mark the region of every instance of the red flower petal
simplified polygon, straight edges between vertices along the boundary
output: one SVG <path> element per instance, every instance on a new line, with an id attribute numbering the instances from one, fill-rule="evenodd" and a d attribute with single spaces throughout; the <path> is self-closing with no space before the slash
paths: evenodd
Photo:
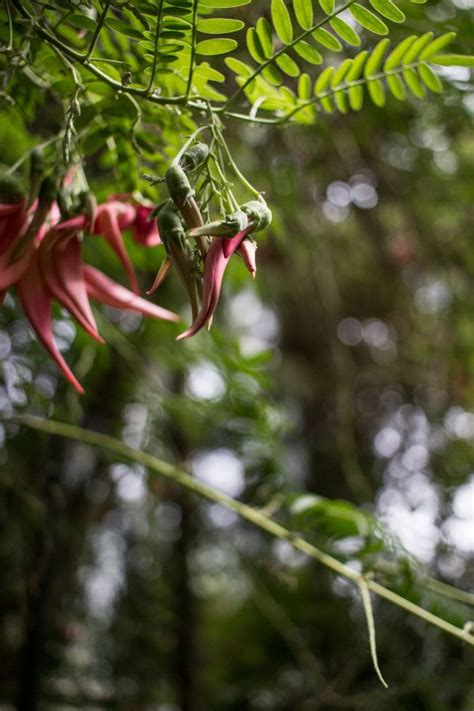
<path id="1" fill-rule="evenodd" d="M 88 294 L 93 298 L 109 306 L 134 312 L 147 316 L 158 319 L 175 322 L 180 320 L 179 316 L 170 311 L 143 299 L 116 282 L 110 279 L 104 274 L 98 270 L 86 264 L 84 271 L 84 275 L 87 287 Z"/>
<path id="2" fill-rule="evenodd" d="M 91 310 L 84 279 L 81 246 L 77 237 L 67 235 L 59 238 L 54 228 L 47 234 L 38 249 L 38 261 L 44 282 L 53 297 L 64 306 L 89 334 L 98 342 L 102 344 L 104 341 L 98 332 L 94 317 Z"/>
<path id="3" fill-rule="evenodd" d="M 71 371 L 63 357 L 57 348 L 53 338 L 51 316 L 51 298 L 42 281 L 37 261 L 36 255 L 34 255 L 29 265 L 28 271 L 19 282 L 17 286 L 23 309 L 38 337 L 54 359 L 60 369 L 68 380 L 80 394 L 84 394 L 84 389 Z"/>
<path id="4" fill-rule="evenodd" d="M 137 279 L 130 259 L 126 251 L 122 236 L 121 229 L 119 222 L 119 212 L 124 206 L 120 203 L 111 202 L 98 206 L 97 210 L 95 223 L 93 229 L 93 234 L 101 234 L 106 239 L 121 261 L 127 273 L 132 290 L 139 295 L 139 288 Z M 127 221 L 123 220 L 123 215 L 121 220 L 127 223 L 122 225 L 123 230 L 129 225 Z M 129 208 L 133 211 L 133 206 L 126 206 Z M 127 215 L 131 215 L 127 210 Z"/>

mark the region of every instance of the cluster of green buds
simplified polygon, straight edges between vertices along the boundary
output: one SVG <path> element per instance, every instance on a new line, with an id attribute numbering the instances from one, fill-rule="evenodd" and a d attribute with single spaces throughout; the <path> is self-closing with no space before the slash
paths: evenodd
<path id="1" fill-rule="evenodd" d="M 153 293 L 163 281 L 172 267 L 176 271 L 183 285 L 192 310 L 193 326 L 179 338 L 196 333 L 205 323 L 210 324 L 219 297 L 223 273 L 232 254 L 238 250 L 253 277 L 256 271 L 255 256 L 256 244 L 249 236 L 266 228 L 271 222 L 271 213 L 263 198 L 255 199 L 238 206 L 234 199 L 235 207 L 220 219 L 205 223 L 195 190 L 191 182 L 194 173 L 199 173 L 209 160 L 210 150 L 206 144 L 199 142 L 188 148 L 171 164 L 163 178 L 152 182 L 165 182 L 168 198 L 157 206 L 152 216 L 157 218 L 158 230 L 166 251 L 166 256 L 148 293 Z"/>

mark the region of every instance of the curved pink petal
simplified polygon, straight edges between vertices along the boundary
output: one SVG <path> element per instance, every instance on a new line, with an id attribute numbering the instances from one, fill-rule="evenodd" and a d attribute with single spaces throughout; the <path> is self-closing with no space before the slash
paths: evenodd
<path id="1" fill-rule="evenodd" d="M 177 341 L 194 335 L 211 319 L 217 306 L 221 288 L 224 273 L 229 260 L 224 255 L 222 240 L 216 239 L 212 244 L 207 254 L 205 263 L 203 287 L 203 296 L 201 308 L 191 327 L 177 337 Z"/>
<path id="2" fill-rule="evenodd" d="M 38 262 L 44 283 L 54 298 L 68 310 L 92 338 L 103 345 L 104 341 L 98 332 L 94 317 L 90 307 L 83 272 L 83 266 L 80 242 L 76 236 L 58 237 L 55 230 L 51 230 L 41 244 L 38 250 Z"/>
<path id="3" fill-rule="evenodd" d="M 195 320 L 190 328 L 178 336 L 176 340 L 180 340 L 193 336 L 206 324 L 210 321 L 216 309 L 221 291 L 223 276 L 231 256 L 238 248 L 250 229 L 246 228 L 234 237 L 229 239 L 221 238 L 215 238 L 207 254 L 204 269 L 203 293 L 202 306 Z"/>
<path id="4" fill-rule="evenodd" d="M 172 267 L 172 262 L 170 258 L 166 257 L 157 273 L 153 283 L 150 289 L 146 292 L 148 296 L 152 294 L 158 289 L 158 287 L 162 284 L 169 272 Z"/>
<path id="5" fill-rule="evenodd" d="M 16 239 L 21 235 L 26 228 L 31 216 L 24 210 L 25 204 L 25 199 L 12 205 L 0 205 L 0 208 L 9 208 L 0 214 L 0 254 L 5 253 Z"/>
<path id="6" fill-rule="evenodd" d="M 119 216 L 122 206 L 120 203 L 111 202 L 98 206 L 97 210 L 95 223 L 93 227 L 93 233 L 103 235 L 118 256 L 124 267 L 128 276 L 129 282 L 132 289 L 136 294 L 139 294 L 139 288 L 137 279 L 130 259 L 126 251 L 119 222 Z M 122 222 L 127 223 L 125 219 L 126 215 L 122 214 Z M 121 227 L 126 229 L 126 223 Z M 119 204 L 120 209 L 116 208 Z"/>
<path id="7" fill-rule="evenodd" d="M 12 250 L 15 246 L 15 244 L 11 245 L 11 248 L 5 253 L 0 256 L 0 291 L 8 289 L 18 281 L 28 267 L 31 257 L 34 251 L 34 245 L 32 242 L 29 247 L 21 257 L 12 263 L 10 261 Z"/>
<path id="8" fill-rule="evenodd" d="M 257 269 L 256 264 L 256 251 L 257 247 L 256 243 L 249 239 L 244 239 L 239 246 L 238 250 L 242 257 L 245 265 L 251 274 L 254 279 L 256 274 Z"/>
<path id="9" fill-rule="evenodd" d="M 98 270 L 88 265 L 84 266 L 84 273 L 88 294 L 93 298 L 100 302 L 113 307 L 139 313 L 146 316 L 158 319 L 175 322 L 180 320 L 178 315 L 146 300 L 135 294 L 116 282 L 110 279 L 104 274 Z"/>
<path id="10" fill-rule="evenodd" d="M 18 290 L 23 309 L 38 337 L 54 359 L 60 369 L 68 380 L 80 394 L 84 394 L 84 389 L 74 375 L 56 346 L 52 332 L 51 309 L 51 298 L 42 281 L 35 254 L 31 261 L 27 272 L 17 285 Z"/>
<path id="11" fill-rule="evenodd" d="M 88 223 L 87 218 L 83 215 L 78 215 L 67 220 L 58 222 L 54 226 L 55 231 L 68 231 L 72 230 L 77 231 L 81 230 L 86 229 Z"/>

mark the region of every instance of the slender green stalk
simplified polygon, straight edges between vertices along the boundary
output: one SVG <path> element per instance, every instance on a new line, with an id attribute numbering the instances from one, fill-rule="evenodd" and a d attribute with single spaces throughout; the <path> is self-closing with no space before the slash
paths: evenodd
<path id="1" fill-rule="evenodd" d="M 155 32 L 154 45 L 153 62 L 149 81 L 147 86 L 146 93 L 148 95 L 152 89 L 155 80 L 157 64 L 158 60 L 158 48 L 160 36 L 161 23 L 163 3 L 163 0 L 160 0 L 159 4 L 158 9 Z"/>
<path id="2" fill-rule="evenodd" d="M 112 0 L 106 0 L 103 10 L 99 18 L 85 58 L 85 62 L 88 62 L 94 50 L 98 40 L 101 31 L 105 22 Z"/>
<path id="3" fill-rule="evenodd" d="M 220 143 L 223 148 L 229 162 L 236 176 L 245 188 L 255 197 L 260 200 L 263 198 L 260 192 L 254 188 L 241 172 L 233 158 L 227 143 L 224 138 L 222 132 L 218 129 L 216 129 L 217 133 L 217 137 Z"/>
<path id="4" fill-rule="evenodd" d="M 451 635 L 474 647 L 474 635 L 467 629 L 462 629 L 428 611 L 369 578 L 365 578 L 356 571 L 285 528 L 259 511 L 212 488 L 194 478 L 189 474 L 168 463 L 145 452 L 130 447 L 119 440 L 108 435 L 96 432 L 73 425 L 26 415 L 7 419 L 3 422 L 10 421 L 48 434 L 69 438 L 110 451 L 117 455 L 138 463 L 180 485 L 199 496 L 224 506 L 238 514 L 242 518 L 250 522 L 278 539 L 287 541 L 292 547 L 306 554 L 336 574 L 349 580 L 360 588 L 361 582 L 373 593 Z"/>
<path id="5" fill-rule="evenodd" d="M 190 64 L 185 95 L 186 102 L 189 96 L 191 89 L 194 70 L 194 66 L 196 46 L 197 20 L 198 4 L 198 0 L 193 0 L 193 7 L 192 30 L 191 45 Z"/>

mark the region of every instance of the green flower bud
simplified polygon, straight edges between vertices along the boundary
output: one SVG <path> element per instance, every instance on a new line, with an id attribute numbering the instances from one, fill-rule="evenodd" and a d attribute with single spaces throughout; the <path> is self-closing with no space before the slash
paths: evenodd
<path id="1" fill-rule="evenodd" d="M 176 201 L 185 201 L 194 196 L 194 190 L 192 189 L 186 174 L 182 167 L 176 164 L 174 164 L 167 170 L 165 178 L 169 194 L 172 199 Z"/>
<path id="2" fill-rule="evenodd" d="M 205 144 L 200 142 L 195 144 L 184 152 L 179 161 L 179 164 L 185 172 L 190 172 L 196 169 L 200 166 L 207 160 L 209 153 L 209 147 Z"/>
<path id="3" fill-rule="evenodd" d="M 266 203 L 256 200 L 254 201 L 250 201 L 241 206 L 240 210 L 248 216 L 249 221 L 253 221 L 254 225 L 252 232 L 257 232 L 263 230 L 271 224 L 272 218 L 272 214 Z"/>

